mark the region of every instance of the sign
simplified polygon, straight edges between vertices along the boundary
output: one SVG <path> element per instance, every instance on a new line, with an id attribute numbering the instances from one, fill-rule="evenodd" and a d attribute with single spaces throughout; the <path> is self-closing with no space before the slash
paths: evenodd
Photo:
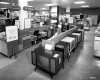
<path id="1" fill-rule="evenodd" d="M 18 11 L 22 9 L 18 6 L 11 6 L 10 10 L 14 11 Z"/>
<path id="2" fill-rule="evenodd" d="M 36 10 L 32 7 L 25 6 L 24 5 L 23 10 L 28 11 L 32 11 Z"/>
<path id="3" fill-rule="evenodd" d="M 31 19 L 26 18 L 25 21 L 25 30 L 27 28 L 31 28 Z"/>
<path id="4" fill-rule="evenodd" d="M 12 42 L 10 41 L 18 40 L 18 30 L 17 26 L 7 26 L 6 28 L 6 32 L 7 42 Z"/>

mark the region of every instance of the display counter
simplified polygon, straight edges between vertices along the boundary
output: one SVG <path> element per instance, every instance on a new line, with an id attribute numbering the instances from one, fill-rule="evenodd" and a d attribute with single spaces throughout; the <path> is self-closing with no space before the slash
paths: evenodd
<path id="1" fill-rule="evenodd" d="M 31 42 L 32 40 L 32 36 L 30 34 L 29 36 L 25 36 L 22 38 L 23 44 L 23 48 L 26 49 L 32 46 Z"/>
<path id="2" fill-rule="evenodd" d="M 6 55 L 8 54 L 7 45 L 7 44 L 4 40 L 0 40 L 0 53 Z"/>
<path id="3" fill-rule="evenodd" d="M 8 51 L 7 49 L 7 45 L 6 41 L 5 32 L 1 32 L 0 35 L 0 53 L 5 54 L 3 55 L 7 55 Z"/>
<path id="4" fill-rule="evenodd" d="M 8 43 L 4 40 L 2 40 L 4 39 L 0 40 L 0 53 L 5 56 L 10 57 L 15 56 L 18 52 L 18 42 L 16 41 Z"/>

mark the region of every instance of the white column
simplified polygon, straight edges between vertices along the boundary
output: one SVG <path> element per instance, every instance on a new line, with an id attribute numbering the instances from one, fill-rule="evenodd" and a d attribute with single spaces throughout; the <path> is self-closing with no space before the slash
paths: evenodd
<path id="1" fill-rule="evenodd" d="M 27 18 L 28 18 L 28 12 L 23 10 L 24 5 L 25 6 L 28 6 L 28 0 L 19 0 L 19 5 L 21 8 L 19 17 L 20 23 L 20 30 L 23 30 L 24 28 L 24 19 Z"/>

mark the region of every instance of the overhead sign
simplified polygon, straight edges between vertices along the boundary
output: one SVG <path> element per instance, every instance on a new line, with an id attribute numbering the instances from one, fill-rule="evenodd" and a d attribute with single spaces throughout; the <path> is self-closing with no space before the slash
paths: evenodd
<path id="1" fill-rule="evenodd" d="M 23 10 L 28 11 L 32 11 L 36 10 L 32 7 L 25 6 L 24 5 Z"/>
<path id="2" fill-rule="evenodd" d="M 18 11 L 22 9 L 18 6 L 11 6 L 10 10 L 14 11 Z"/>
<path id="3" fill-rule="evenodd" d="M 6 32 L 7 42 L 9 42 L 13 41 L 18 40 L 18 30 L 17 26 L 7 26 L 6 28 Z"/>

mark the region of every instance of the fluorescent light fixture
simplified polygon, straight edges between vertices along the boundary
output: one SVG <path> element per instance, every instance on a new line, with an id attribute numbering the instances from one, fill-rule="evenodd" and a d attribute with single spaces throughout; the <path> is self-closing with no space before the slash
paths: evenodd
<path id="1" fill-rule="evenodd" d="M 45 6 L 54 6 L 58 4 L 56 4 L 45 4 Z"/>
<path id="2" fill-rule="evenodd" d="M 8 2 L 0 2 L 0 4 L 11 4 Z"/>
<path id="3" fill-rule="evenodd" d="M 46 10 L 46 8 L 41 8 L 42 10 Z"/>
<path id="4" fill-rule="evenodd" d="M 81 7 L 86 8 L 84 7 L 89 7 L 89 5 L 82 5 Z"/>
<path id="5" fill-rule="evenodd" d="M 74 4 L 83 4 L 87 2 L 84 1 L 78 1 L 74 2 Z"/>
<path id="6" fill-rule="evenodd" d="M 8 9 L 6 8 L 0 8 L 1 9 Z"/>
<path id="7" fill-rule="evenodd" d="M 34 7 L 32 6 L 26 6 L 29 7 Z"/>

